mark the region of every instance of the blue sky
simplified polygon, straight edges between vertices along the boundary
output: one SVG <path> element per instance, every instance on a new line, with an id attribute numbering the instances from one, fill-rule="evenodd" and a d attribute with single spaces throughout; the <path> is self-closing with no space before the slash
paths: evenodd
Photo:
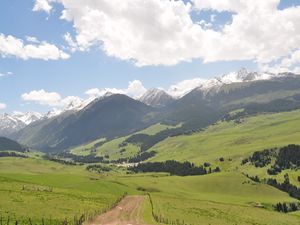
<path id="1" fill-rule="evenodd" d="M 68 31 L 74 40 L 80 32 L 78 27 L 74 27 L 77 21 L 67 21 L 60 18 L 63 9 L 69 6 L 59 3 L 48 2 L 53 7 L 50 13 L 41 10 L 33 12 L 33 7 L 37 3 L 33 0 L 1 0 L 0 5 L 0 33 L 5 37 L 10 35 L 26 43 L 26 36 L 30 36 L 53 45 L 71 56 L 67 59 L 48 60 L 27 58 L 23 59 L 15 55 L 2 53 L 0 60 L 0 82 L 0 102 L 6 105 L 0 112 L 25 111 L 30 110 L 44 112 L 51 109 L 54 105 L 41 104 L 37 101 L 25 101 L 21 98 L 22 94 L 42 89 L 48 92 L 57 92 L 62 98 L 70 96 L 88 97 L 83 93 L 92 88 L 110 88 L 125 89 L 130 81 L 139 80 L 145 88 L 162 87 L 167 90 L 170 86 L 182 81 L 198 77 L 205 79 L 218 75 L 235 71 L 242 67 L 252 70 L 260 70 L 255 56 L 251 59 L 246 56 L 241 60 L 234 58 L 234 60 L 224 60 L 217 58 L 207 63 L 202 62 L 206 59 L 201 55 L 197 58 L 180 61 L 171 65 L 162 61 L 161 65 L 152 65 L 138 66 L 132 61 L 140 59 L 127 60 L 113 50 L 113 58 L 97 44 L 94 40 L 88 50 L 81 51 L 77 50 L 73 52 L 68 49 L 68 44 L 63 37 Z M 211 27 L 202 29 L 210 29 L 219 32 L 226 23 L 231 23 L 232 17 L 237 12 L 227 11 L 222 11 L 213 8 L 208 10 L 191 10 L 190 15 L 193 23 L 197 24 L 202 20 L 206 23 L 211 23 Z M 280 1 L 277 10 L 281 10 L 298 5 L 299 1 Z"/>

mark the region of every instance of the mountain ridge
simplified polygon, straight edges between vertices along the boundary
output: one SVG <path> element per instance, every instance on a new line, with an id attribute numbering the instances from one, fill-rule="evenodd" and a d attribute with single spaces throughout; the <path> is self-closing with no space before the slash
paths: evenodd
<path id="1" fill-rule="evenodd" d="M 181 123 L 183 124 L 179 131 L 188 133 L 192 130 L 200 129 L 210 124 L 215 122 L 226 115 L 229 111 L 244 108 L 249 113 L 259 112 L 259 109 L 267 111 L 290 110 L 300 107 L 300 86 L 300 76 L 292 73 L 266 76 L 265 74 L 259 75 L 256 73 L 249 73 L 244 69 L 233 74 L 227 75 L 222 78 L 224 82 L 214 80 L 210 80 L 215 85 L 209 86 L 210 85 L 196 87 L 179 99 L 170 99 L 170 96 L 162 90 L 156 89 L 151 89 L 140 99 L 134 99 L 126 95 L 109 93 L 104 96 L 93 99 L 83 108 L 72 109 L 74 105 L 68 110 L 57 113 L 57 115 L 43 117 L 26 126 L 18 127 L 12 132 L 8 132 L 4 135 L 14 139 L 25 145 L 39 149 L 52 150 L 63 150 L 101 137 L 108 139 L 132 133 L 147 126 L 157 123 L 162 123 L 174 125 Z M 164 102 L 164 96 L 168 96 L 167 99 L 171 101 Z M 243 82 L 230 82 L 235 80 Z M 164 135 L 174 135 L 170 133 Z"/>

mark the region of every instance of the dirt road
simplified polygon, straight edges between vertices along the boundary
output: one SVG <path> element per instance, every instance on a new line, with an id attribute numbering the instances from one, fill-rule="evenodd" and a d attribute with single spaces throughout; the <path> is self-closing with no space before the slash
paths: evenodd
<path id="1" fill-rule="evenodd" d="M 99 216 L 92 222 L 87 225 L 148 225 L 142 222 L 143 214 L 141 206 L 144 200 L 145 201 L 146 200 L 146 196 L 126 196 L 116 207 L 106 213 Z"/>

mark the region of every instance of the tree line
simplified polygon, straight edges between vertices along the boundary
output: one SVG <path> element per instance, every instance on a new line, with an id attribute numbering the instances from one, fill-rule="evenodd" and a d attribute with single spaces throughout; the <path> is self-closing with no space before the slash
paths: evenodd
<path id="1" fill-rule="evenodd" d="M 272 163 L 272 159 L 276 159 L 274 163 L 267 171 L 269 175 L 276 175 L 282 171 L 282 170 L 289 169 L 295 169 L 300 168 L 300 145 L 290 144 L 279 149 L 275 148 L 271 149 L 266 149 L 262 151 L 257 151 L 253 153 L 250 157 L 242 160 L 242 165 L 247 163 L 250 162 L 256 167 L 265 167 Z"/>
<path id="2" fill-rule="evenodd" d="M 274 207 L 274 208 L 276 211 L 285 213 L 297 211 L 300 209 L 300 204 L 299 202 L 295 203 L 294 202 L 290 203 L 279 203 L 281 202 L 277 203 Z"/>
<path id="3" fill-rule="evenodd" d="M 191 175 L 203 175 L 214 172 L 220 172 L 220 168 L 216 167 L 215 169 L 211 169 L 210 166 L 207 170 L 205 167 L 201 166 L 196 166 L 192 163 L 186 161 L 186 162 L 181 163 L 174 160 L 167 160 L 169 161 L 161 162 L 151 162 L 141 163 L 135 166 L 128 168 L 130 170 L 136 173 L 141 172 L 165 172 L 170 173 L 170 175 L 186 176 Z"/>
<path id="4" fill-rule="evenodd" d="M 104 163 L 106 160 L 101 156 L 96 156 L 95 154 L 85 155 L 77 155 L 67 152 L 61 152 L 63 153 L 53 154 L 48 154 L 44 156 L 44 160 L 45 159 L 58 162 L 63 163 L 65 162 L 66 164 L 73 163 Z M 108 161 L 107 162 L 108 164 Z"/>
<path id="5" fill-rule="evenodd" d="M 15 152 L 0 152 L 0 157 L 15 157 L 24 158 L 28 158 L 28 156 L 21 154 L 19 154 Z"/>
<path id="6" fill-rule="evenodd" d="M 86 167 L 86 171 L 87 170 L 91 172 L 95 172 L 99 173 L 108 172 L 112 170 L 111 168 L 105 166 L 99 165 L 90 165 Z"/>

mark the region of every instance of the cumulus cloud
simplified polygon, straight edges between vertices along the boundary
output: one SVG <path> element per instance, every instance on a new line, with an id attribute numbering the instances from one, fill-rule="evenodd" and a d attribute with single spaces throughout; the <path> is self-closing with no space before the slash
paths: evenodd
<path id="1" fill-rule="evenodd" d="M 67 32 L 64 36 L 63 34 L 64 41 L 65 40 L 68 45 L 69 48 L 71 52 L 74 52 L 79 49 L 79 48 L 77 44 L 73 39 L 70 33 Z"/>
<path id="2" fill-rule="evenodd" d="M 143 85 L 141 81 L 137 80 L 132 80 L 134 81 L 130 81 L 127 88 L 123 89 L 111 88 L 103 88 L 101 89 L 97 88 L 93 88 L 86 91 L 86 92 L 84 93 L 93 98 L 99 97 L 105 95 L 106 93 L 121 94 L 125 94 L 135 98 L 138 98 L 144 94 L 147 90 Z"/>
<path id="3" fill-rule="evenodd" d="M 125 93 L 131 96 L 135 97 L 139 97 L 143 95 L 147 90 L 143 85 L 141 81 L 137 80 L 135 80 L 130 82 L 129 83 L 128 87 L 125 91 Z"/>
<path id="4" fill-rule="evenodd" d="M 205 83 L 206 80 L 204 79 L 199 78 L 195 78 L 193 79 L 185 80 L 178 83 L 170 86 L 167 91 L 170 95 L 178 98 L 183 96 L 189 92 L 197 87 L 198 87 Z"/>
<path id="5" fill-rule="evenodd" d="M 6 36 L 0 32 L 0 55 L 3 57 L 9 57 L 13 56 L 24 60 L 31 59 L 56 60 L 61 59 L 68 59 L 70 56 L 66 53 L 54 45 L 48 43 L 44 41 L 40 43 L 36 38 L 32 37 L 27 37 L 30 43 L 24 45 L 24 41 L 15 37 L 10 35 Z M 38 43 L 33 43 L 37 41 Z"/>
<path id="6" fill-rule="evenodd" d="M 8 72 L 1 73 L 0 71 L 0 77 L 9 76 L 13 75 L 13 72 L 8 71 Z"/>
<path id="7" fill-rule="evenodd" d="M 36 37 L 30 36 L 26 36 L 26 40 L 29 42 L 34 43 L 40 43 L 40 42 Z"/>
<path id="8" fill-rule="evenodd" d="M 5 109 L 7 107 L 6 104 L 2 103 L 0 103 L 0 110 Z"/>
<path id="9" fill-rule="evenodd" d="M 191 48 L 201 49 L 202 43 L 199 39 L 203 32 L 201 26 L 193 23 L 189 14 L 192 5 L 179 1 L 172 1 L 150 0 L 146 1 L 136 0 L 119 0 L 111 1 L 107 0 L 101 1 L 86 1 L 60 0 L 65 8 L 61 18 L 73 22 L 75 28 L 77 33 L 74 38 L 80 50 L 85 51 L 94 46 L 98 46 L 109 56 L 116 57 L 125 60 L 133 60 L 137 66 L 152 65 L 173 65 L 181 61 L 188 61 L 198 56 L 198 53 Z"/>
<path id="10" fill-rule="evenodd" d="M 83 104 L 84 100 L 79 97 L 75 96 L 68 96 L 64 98 L 62 98 L 60 94 L 56 92 L 48 92 L 43 89 L 40 90 L 34 90 L 27 93 L 22 94 L 21 97 L 23 101 L 33 102 L 42 105 L 43 105 L 62 108 L 67 109 L 71 109 L 79 107 Z"/>
<path id="11" fill-rule="evenodd" d="M 35 11 L 44 11 L 49 14 L 52 9 L 51 2 L 53 2 L 53 0 L 35 0 L 35 2 L 34 6 L 32 10 Z"/>
<path id="12" fill-rule="evenodd" d="M 55 92 L 48 92 L 43 89 L 37 90 L 33 90 L 27 93 L 21 94 L 21 99 L 24 101 L 36 103 L 38 104 L 57 108 L 67 110 L 76 108 L 79 109 L 87 105 L 96 98 L 103 96 L 107 93 L 118 94 L 125 94 L 135 98 L 138 98 L 146 92 L 147 90 L 143 85 L 141 81 L 137 80 L 129 81 L 128 87 L 123 89 L 111 88 L 101 88 L 103 89 L 95 88 L 89 89 L 84 93 L 88 96 L 85 100 L 77 96 L 68 96 L 63 98 L 59 93 Z"/>
<path id="13" fill-rule="evenodd" d="M 70 0 L 55 0 L 65 7 L 60 18 L 73 23 L 76 33 L 73 38 L 68 32 L 65 37 L 72 50 L 88 51 L 93 46 L 98 46 L 109 56 L 132 61 L 138 66 L 153 65 L 173 65 L 185 61 L 190 61 L 194 59 L 202 59 L 205 63 L 218 61 L 245 60 L 253 60 L 259 63 L 268 64 L 282 58 L 288 57 L 292 51 L 299 50 L 300 34 L 300 7 L 292 7 L 281 10 L 277 9 L 280 0 L 270 0 L 266 1 L 256 0 L 251 1 L 239 0 L 193 0 L 186 2 L 180 0 L 176 1 L 158 0 L 108 0 L 98 1 L 88 0 L 84 1 Z M 227 11 L 232 13 L 232 19 L 216 32 L 210 22 L 214 22 L 217 12 Z M 209 21 L 193 21 L 190 14 L 193 10 L 201 13 L 206 10 L 214 10 Z M 52 0 L 42 0 L 51 6 Z M 47 12 L 50 7 L 41 7 Z M 36 3 L 42 1 L 36 0 Z"/>
<path id="14" fill-rule="evenodd" d="M 125 94 L 125 93 L 122 89 L 110 88 L 100 88 L 102 89 L 97 88 L 93 88 L 88 90 L 84 93 L 91 97 L 99 97 L 103 96 L 107 93 L 118 94 Z"/>
<path id="15" fill-rule="evenodd" d="M 60 95 L 56 92 L 47 92 L 43 89 L 39 90 L 34 90 L 27 93 L 22 94 L 21 97 L 24 101 L 30 101 L 38 103 L 42 105 L 57 106 L 61 105 L 61 101 L 62 99 Z"/>

